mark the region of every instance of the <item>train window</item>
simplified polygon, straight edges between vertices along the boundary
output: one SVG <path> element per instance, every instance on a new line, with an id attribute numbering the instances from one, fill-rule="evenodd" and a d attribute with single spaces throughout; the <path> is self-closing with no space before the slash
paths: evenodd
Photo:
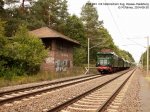
<path id="1" fill-rule="evenodd" d="M 110 64 L 109 60 L 105 59 L 100 59 L 99 62 L 100 65 L 109 65 Z"/>
<path id="2" fill-rule="evenodd" d="M 105 59 L 103 64 L 106 65 L 107 65 L 107 59 L 106 61 Z"/>
<path id="3" fill-rule="evenodd" d="M 100 60 L 100 65 L 103 65 L 103 60 Z"/>

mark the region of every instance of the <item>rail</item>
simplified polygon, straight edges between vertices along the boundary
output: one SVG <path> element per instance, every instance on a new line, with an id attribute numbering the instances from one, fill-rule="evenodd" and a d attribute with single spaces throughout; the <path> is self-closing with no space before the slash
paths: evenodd
<path id="1" fill-rule="evenodd" d="M 75 102 L 88 95 L 102 87 L 113 81 L 118 78 L 127 73 L 128 71 L 127 72 L 120 74 L 122 75 L 117 76 L 114 78 L 110 79 L 110 80 L 103 83 L 104 84 L 99 85 L 96 87 L 81 94 L 74 97 L 73 98 L 66 101 L 48 110 L 48 112 L 57 112 L 61 110 Z"/>

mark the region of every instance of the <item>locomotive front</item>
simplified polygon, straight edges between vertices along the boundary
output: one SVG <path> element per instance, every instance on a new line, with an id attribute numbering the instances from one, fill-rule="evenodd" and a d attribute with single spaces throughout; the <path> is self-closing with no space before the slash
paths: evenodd
<path id="1" fill-rule="evenodd" d="M 97 69 L 101 74 L 108 73 L 112 73 L 113 72 L 112 65 L 113 54 L 109 53 L 97 52 L 97 56 L 96 65 Z"/>

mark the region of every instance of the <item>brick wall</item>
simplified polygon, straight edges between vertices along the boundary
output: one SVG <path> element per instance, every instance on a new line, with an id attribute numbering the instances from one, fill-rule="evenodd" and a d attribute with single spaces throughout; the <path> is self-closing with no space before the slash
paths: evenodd
<path id="1" fill-rule="evenodd" d="M 49 41 L 52 41 L 50 42 L 45 41 L 47 42 L 45 43 L 50 43 L 52 44 L 48 46 L 51 46 L 51 49 L 49 49 L 49 53 L 47 58 L 45 60 L 41 66 L 42 71 L 43 70 L 54 71 L 65 71 L 73 67 L 73 46 L 72 44 L 61 39 L 54 39 Z"/>

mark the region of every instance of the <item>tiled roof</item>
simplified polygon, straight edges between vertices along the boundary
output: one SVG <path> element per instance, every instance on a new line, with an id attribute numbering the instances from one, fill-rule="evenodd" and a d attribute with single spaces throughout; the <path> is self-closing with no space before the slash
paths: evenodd
<path id="1" fill-rule="evenodd" d="M 34 35 L 35 35 L 40 38 L 61 38 L 68 41 L 72 42 L 76 44 L 79 44 L 79 42 L 77 42 L 77 41 L 70 38 L 54 30 L 47 27 L 43 27 L 32 31 L 29 32 Z"/>

